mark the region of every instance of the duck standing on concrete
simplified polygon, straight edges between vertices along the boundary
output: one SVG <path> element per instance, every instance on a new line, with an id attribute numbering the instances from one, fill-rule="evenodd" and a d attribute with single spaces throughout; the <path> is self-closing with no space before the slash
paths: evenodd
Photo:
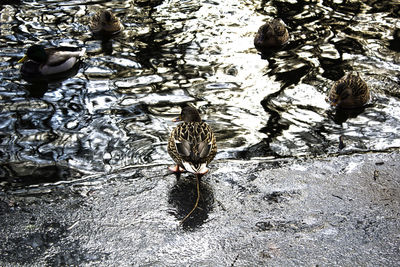
<path id="1" fill-rule="evenodd" d="M 217 150 L 216 139 L 211 128 L 207 123 L 202 121 L 198 112 L 197 109 L 191 106 L 187 106 L 183 108 L 179 117 L 176 121 L 184 121 L 176 127 L 172 131 L 168 141 L 168 153 L 176 163 L 176 166 L 170 168 L 171 171 L 176 172 L 187 171 L 196 174 L 204 174 L 208 172 L 207 165 L 212 161 L 216 154 Z"/>
<path id="2" fill-rule="evenodd" d="M 174 172 L 178 172 L 187 171 L 195 174 L 197 183 L 197 198 L 193 209 L 179 222 L 182 224 L 187 220 L 197 207 L 200 199 L 200 177 L 208 172 L 207 166 L 214 158 L 217 152 L 216 138 L 210 126 L 206 123 L 202 121 L 197 109 L 191 106 L 185 106 L 182 110 L 180 116 L 174 121 L 184 121 L 172 130 L 172 131 L 168 141 L 168 153 L 176 163 L 176 166 L 168 168 Z"/>

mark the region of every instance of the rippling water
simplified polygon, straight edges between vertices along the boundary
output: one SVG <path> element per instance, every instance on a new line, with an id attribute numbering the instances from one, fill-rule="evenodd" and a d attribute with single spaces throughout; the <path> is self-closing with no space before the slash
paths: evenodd
<path id="1" fill-rule="evenodd" d="M 1 81 L 0 94 L 1 180 L 9 182 L 59 180 L 78 177 L 84 173 L 111 171 L 138 164 L 173 164 L 166 151 L 166 143 L 169 133 L 174 125 L 170 120 L 180 112 L 179 104 L 192 103 L 200 109 L 202 117 L 215 129 L 219 150 L 216 160 L 230 158 L 238 159 L 260 157 L 323 156 L 338 153 L 384 150 L 400 146 L 400 64 L 399 46 L 393 36 L 400 23 L 400 4 L 396 1 L 233 1 L 186 0 L 144 1 L 66 1 L 10 1 L 1 5 L 0 30 Z M 87 56 L 77 74 L 65 80 L 46 84 L 30 84 L 20 78 L 18 61 L 30 44 L 41 43 L 47 46 L 70 45 L 87 48 Z M 341 114 L 332 109 L 325 101 L 326 92 L 336 80 L 349 71 L 358 71 L 372 90 L 372 102 L 359 114 Z M 262 23 L 275 16 L 282 18 L 289 28 L 291 36 L 288 44 L 280 51 L 265 58 L 260 55 L 253 46 L 253 37 Z M 88 27 L 92 15 L 98 8 L 110 8 L 123 22 L 125 29 L 120 35 L 108 41 L 95 40 Z M 339 136 L 346 147 L 339 150 Z"/>

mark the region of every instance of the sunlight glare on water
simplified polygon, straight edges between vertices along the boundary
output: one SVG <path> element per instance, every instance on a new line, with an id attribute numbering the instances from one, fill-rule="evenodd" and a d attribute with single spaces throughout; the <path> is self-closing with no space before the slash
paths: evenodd
<path id="1" fill-rule="evenodd" d="M 18 170 L 8 171 L 16 164 L 56 165 L 68 167 L 84 172 L 111 171 L 137 164 L 172 164 L 165 147 L 170 132 L 175 125 L 170 121 L 180 113 L 179 105 L 192 102 L 200 111 L 202 117 L 215 130 L 219 151 L 215 160 L 326 155 L 388 149 L 399 146 L 399 53 L 388 48 L 400 16 L 394 7 L 386 9 L 371 2 L 349 4 L 344 1 L 242 1 L 115 1 L 111 3 L 79 1 L 21 1 L 21 4 L 1 5 L 0 28 L 1 61 L 0 117 L 2 177 L 18 176 Z M 34 42 L 50 46 L 68 45 L 87 48 L 87 55 L 77 74 L 65 80 L 50 83 L 32 84 L 21 79 L 17 61 Z M 372 99 L 364 111 L 357 115 L 339 114 L 325 102 L 326 93 L 335 81 L 349 71 L 358 72 L 371 88 Z M 282 50 L 263 58 L 254 47 L 253 40 L 259 26 L 273 17 L 281 17 L 290 31 L 290 40 Z M 124 25 L 124 31 L 108 41 L 95 39 L 89 29 L 90 17 L 100 8 L 109 8 L 120 18 Z M 339 137 L 343 138 L 346 147 L 339 149 Z"/>

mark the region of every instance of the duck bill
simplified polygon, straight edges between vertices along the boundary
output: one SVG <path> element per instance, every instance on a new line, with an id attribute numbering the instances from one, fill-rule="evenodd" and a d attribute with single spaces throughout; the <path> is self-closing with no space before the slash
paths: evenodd
<path id="1" fill-rule="evenodd" d="M 181 118 L 179 117 L 175 118 L 171 121 L 176 122 L 180 122 L 181 120 Z"/>
<path id="2" fill-rule="evenodd" d="M 20 63 L 25 62 L 28 58 L 26 54 L 25 56 L 18 61 L 18 63 Z"/>
<path id="3" fill-rule="evenodd" d="M 333 98 L 328 98 L 328 96 L 325 100 L 332 106 L 337 106 L 339 101 L 338 100 Z"/>
<path id="4" fill-rule="evenodd" d="M 335 107 L 339 104 L 338 103 L 337 101 L 331 101 L 330 105 L 332 106 L 336 106 Z"/>

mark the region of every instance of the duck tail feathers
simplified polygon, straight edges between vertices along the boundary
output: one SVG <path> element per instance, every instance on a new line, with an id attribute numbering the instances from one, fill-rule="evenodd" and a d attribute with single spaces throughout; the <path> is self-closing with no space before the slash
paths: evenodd
<path id="1" fill-rule="evenodd" d="M 186 171 L 196 174 L 204 174 L 208 172 L 208 167 L 207 169 L 206 163 L 194 164 L 189 162 L 183 161 L 182 164 Z"/>

